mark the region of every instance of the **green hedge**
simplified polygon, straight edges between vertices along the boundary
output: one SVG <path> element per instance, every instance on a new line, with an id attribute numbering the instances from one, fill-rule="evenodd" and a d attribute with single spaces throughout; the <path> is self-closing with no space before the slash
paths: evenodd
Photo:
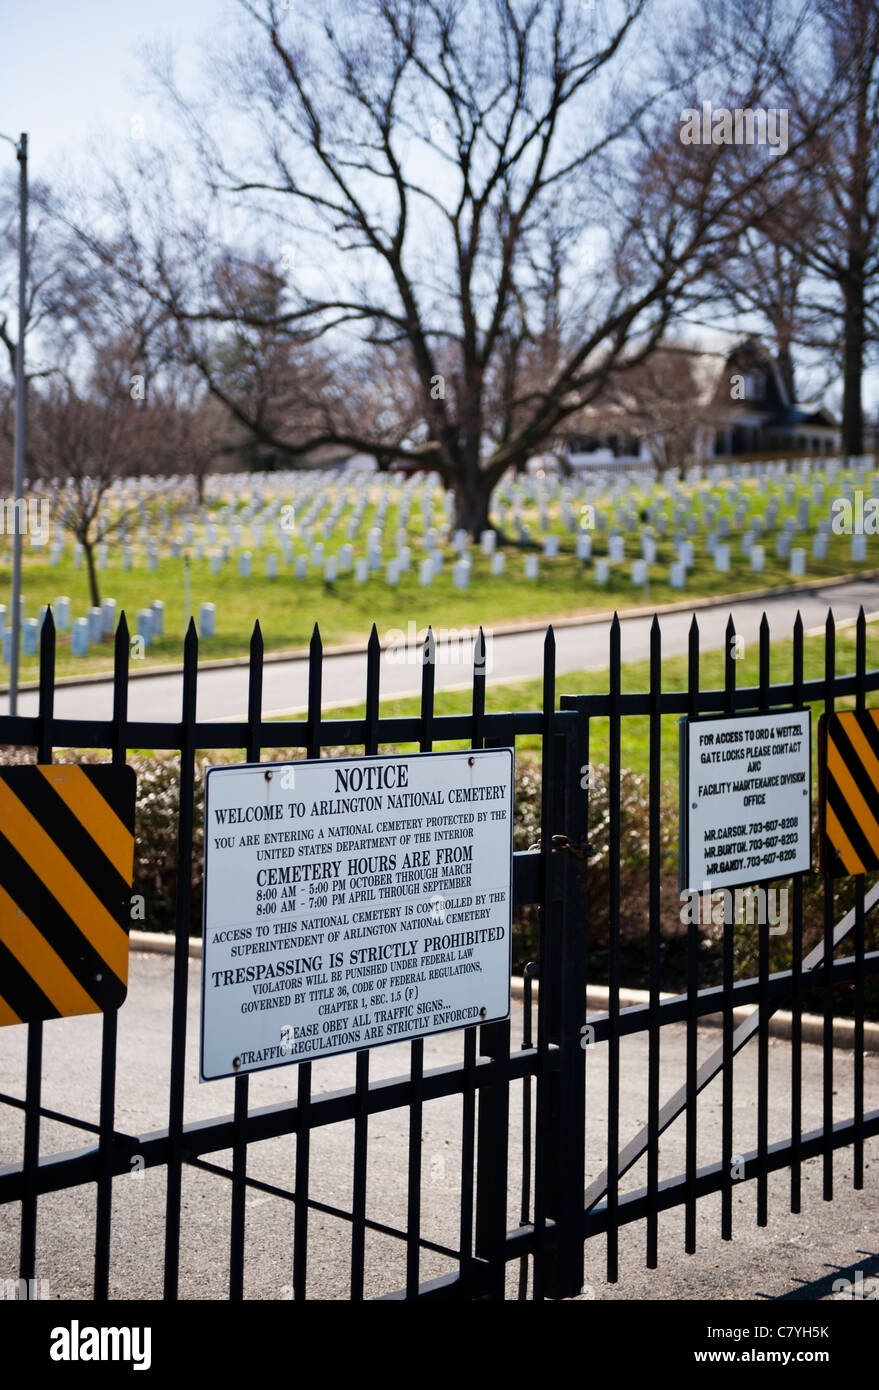
<path id="1" fill-rule="evenodd" d="M 179 755 L 168 753 L 132 753 L 127 758 L 138 778 L 134 893 L 144 896 L 146 916 L 133 924 L 164 933 L 175 930 L 177 893 L 177 801 L 179 790 Z M 620 781 L 621 830 L 620 907 L 623 982 L 631 987 L 647 984 L 649 967 L 648 900 L 649 831 L 647 778 L 624 769 Z M 584 920 L 590 980 L 601 983 L 607 979 L 610 868 L 608 768 L 593 766 L 589 794 L 589 858 L 577 860 L 588 886 L 588 920 Z M 676 991 L 685 987 L 687 928 L 680 921 L 681 906 L 677 880 L 678 814 L 676 801 L 663 800 L 660 821 L 660 888 L 662 988 Z M 516 758 L 514 844 L 515 850 L 539 849 L 541 779 L 538 755 L 522 754 Z M 203 843 L 203 795 L 205 767 L 215 763 L 240 761 L 240 756 L 213 753 L 196 758 L 194 825 L 193 829 L 190 934 L 201 934 Z M 514 916 L 513 957 L 516 972 L 539 957 L 539 909 L 517 908 Z M 818 873 L 804 875 L 804 946 L 808 951 L 823 935 L 823 883 Z M 722 969 L 722 928 L 709 925 L 700 928 L 700 984 L 719 983 Z M 757 974 L 758 933 L 755 926 L 737 925 L 734 938 L 736 978 Z M 791 967 L 791 932 L 770 936 L 770 969 L 774 971 Z M 834 886 L 834 922 L 854 905 L 855 879 L 842 878 Z M 879 928 L 875 913 L 866 918 L 866 950 L 879 949 Z M 95 751 L 79 754 L 69 750 L 57 753 L 56 761 L 105 762 Z M 879 1018 L 879 979 L 867 982 L 868 1014 Z M 9 748 L 0 750 L 0 761 L 7 764 L 33 761 L 29 753 Z M 301 751 L 272 750 L 273 761 L 301 757 Z M 838 952 L 848 956 L 854 949 L 851 935 Z M 349 754 L 351 749 L 325 749 L 326 756 Z M 790 880 L 772 886 L 790 888 Z"/>

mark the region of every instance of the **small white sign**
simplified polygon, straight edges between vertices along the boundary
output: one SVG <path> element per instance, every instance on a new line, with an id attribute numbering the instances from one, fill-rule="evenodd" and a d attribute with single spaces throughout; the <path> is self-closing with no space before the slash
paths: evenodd
<path id="1" fill-rule="evenodd" d="M 203 971 L 202 975 L 201 1080 L 205 1081 L 406 1040 L 506 1018 L 510 1010 L 513 754 L 509 748 L 448 753 L 362 757 L 210 768 L 206 777 Z"/>
<path id="2" fill-rule="evenodd" d="M 809 870 L 811 861 L 811 756 L 809 711 L 800 710 L 682 721 L 685 765 L 681 794 L 685 797 L 686 859 L 681 888 L 701 892 L 708 883 L 712 890 L 747 884 Z"/>

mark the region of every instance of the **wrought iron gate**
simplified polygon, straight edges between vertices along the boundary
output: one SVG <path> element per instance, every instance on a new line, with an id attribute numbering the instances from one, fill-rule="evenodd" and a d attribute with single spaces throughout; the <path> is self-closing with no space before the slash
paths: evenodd
<path id="1" fill-rule="evenodd" d="M 825 881 L 824 940 L 803 958 L 803 884 L 793 881 L 792 968 L 770 974 L 768 931 L 761 930 L 756 979 L 734 979 L 733 925 L 724 928 L 722 985 L 700 986 L 698 927 L 689 929 L 686 992 L 663 994 L 660 837 L 661 741 L 664 718 L 805 703 L 831 710 L 843 698 L 862 708 L 879 685 L 879 670 L 866 670 L 866 622 L 860 613 L 854 674 L 835 673 L 835 624 L 828 618 L 823 676 L 805 680 L 802 623 L 794 626 L 790 675 L 771 685 L 769 627 L 762 620 L 758 686 L 737 690 L 730 618 L 723 689 L 700 688 L 698 625 L 691 624 L 687 690 L 663 690 L 660 625 L 653 619 L 648 691 L 623 692 L 619 622 L 611 624 L 607 693 L 557 696 L 554 633 L 545 634 L 542 708 L 506 713 L 486 711 L 484 646 L 477 640 L 469 714 L 435 714 L 433 638 L 427 638 L 418 716 L 380 715 L 380 644 L 374 628 L 369 642 L 364 715 L 330 720 L 321 713 L 322 648 L 317 628 L 311 643 L 305 718 L 270 722 L 262 714 L 262 642 L 258 624 L 251 642 L 248 719 L 221 723 L 197 721 L 198 640 L 192 624 L 185 639 L 181 721 L 172 724 L 128 720 L 129 635 L 123 615 L 116 636 L 113 716 L 109 721 L 54 718 L 55 631 L 49 614 L 42 629 L 39 711 L 35 718 L 0 716 L 0 744 L 33 748 L 37 762 L 51 762 L 54 748 L 103 750 L 120 765 L 130 749 L 176 750 L 180 757 L 177 903 L 167 1125 L 146 1135 L 129 1135 L 117 1127 L 117 1014 L 103 1016 L 99 1123 L 50 1109 L 42 1101 L 43 1048 L 53 1046 L 52 1024 L 27 1024 L 27 1059 L 21 1094 L 0 1094 L 0 1104 L 24 1111 L 22 1159 L 0 1170 L 0 1204 L 20 1204 L 20 1279 L 38 1276 L 37 1207 L 43 1195 L 90 1184 L 96 1189 L 93 1293 L 99 1301 L 109 1297 L 115 1183 L 130 1173 L 132 1156 L 166 1171 L 163 1296 L 179 1298 L 183 1166 L 201 1167 L 228 1180 L 228 1297 L 244 1297 L 248 1193 L 267 1188 L 247 1170 L 251 1148 L 279 1136 L 295 1136 L 295 1159 L 288 1187 L 270 1187 L 294 1213 L 289 1266 L 293 1298 L 309 1295 L 310 1216 L 319 1211 L 348 1234 L 351 1300 L 369 1296 L 373 1288 L 365 1237 L 372 1230 L 403 1243 L 406 1281 L 393 1298 L 567 1297 L 582 1289 L 586 1240 L 605 1234 L 608 1280 L 619 1277 L 618 1236 L 623 1224 L 644 1221 L 647 1266 L 657 1265 L 660 1212 L 684 1207 L 686 1251 L 696 1249 L 696 1201 L 709 1193 L 721 1193 L 721 1236 L 732 1236 L 732 1184 L 742 1178 L 755 1183 L 757 1224 L 768 1221 L 768 1175 L 789 1168 L 791 1208 L 800 1210 L 802 1162 L 821 1156 L 825 1198 L 833 1195 L 835 1150 L 851 1145 L 855 1188 L 863 1186 L 863 1142 L 879 1132 L 879 1109 L 864 1110 L 864 982 L 879 969 L 879 952 L 865 950 L 865 919 L 879 895 L 858 879 L 853 910 L 834 923 L 830 880 Z M 511 1021 L 464 1029 L 460 1063 L 426 1067 L 424 1039 L 409 1043 L 409 1068 L 394 1080 L 371 1077 L 369 1051 L 357 1053 L 354 1086 L 325 1095 L 316 1091 L 311 1063 L 299 1064 L 296 1099 L 258 1109 L 250 1103 L 248 1076 L 236 1077 L 233 1113 L 188 1123 L 185 1112 L 187 994 L 197 750 L 243 750 L 249 762 L 274 748 L 298 748 L 314 759 L 327 747 L 360 747 L 366 756 L 406 743 L 426 752 L 442 741 L 465 741 L 475 748 L 508 746 L 538 738 L 541 752 L 540 843 L 514 855 L 514 905 L 540 907 L 539 951 L 525 972 L 522 1012 Z M 620 937 L 622 729 L 632 716 L 647 720 L 649 731 L 649 843 L 645 911 L 649 942 L 649 992 L 645 1003 L 621 1008 L 624 962 Z M 587 769 L 596 720 L 607 728 L 609 887 L 608 1007 L 586 1020 L 590 808 Z M 425 1232 L 422 1130 L 426 1106 L 445 1097 L 461 1101 L 457 1242 L 441 1243 Z M 399 1111 L 406 1127 L 405 1219 L 392 1226 L 371 1216 L 367 1169 L 371 1121 Z M 311 1138 L 317 1129 L 348 1122 L 354 1131 L 349 1204 L 329 1205 L 312 1193 Z M 804 992 L 823 991 L 823 1119 L 818 1129 L 802 1131 L 802 1017 Z M 769 1143 L 769 1017 L 790 1001 L 790 1137 Z M 753 1037 L 758 1055 L 757 1145 L 752 1153 L 733 1154 L 733 1058 Z M 632 1136 L 620 1132 L 621 1042 L 642 1032 L 647 1036 L 647 1124 Z M 854 1082 L 850 1117 L 835 1114 L 833 1029 L 835 991 L 853 985 Z M 696 1098 L 716 1077 L 722 1098 L 722 1135 L 717 1158 L 698 1167 Z M 685 1084 L 661 1104 L 661 1030 L 677 1023 L 686 1026 Z M 659 1138 L 680 1117 L 686 1130 L 684 1171 L 660 1179 Z M 59 1120 L 84 1132 L 88 1142 L 72 1152 L 45 1153 L 40 1142 L 43 1120 Z M 587 1181 L 588 1123 L 601 1112 L 606 1118 L 606 1157 L 601 1172 Z M 723 1014 L 722 1045 L 699 1064 L 698 1022 Z M 606 1048 L 607 1094 L 591 1085 L 589 1060 Z M 437 1279 L 422 1278 L 423 1251 L 442 1256 L 449 1270 Z M 622 1179 L 643 1157 L 646 1185 L 624 1191 Z M 736 1027 L 733 1010 L 745 1003 L 759 1008 Z M 850 935 L 853 953 L 842 958 L 836 948 Z M 211 1157 L 229 1151 L 228 1166 Z"/>

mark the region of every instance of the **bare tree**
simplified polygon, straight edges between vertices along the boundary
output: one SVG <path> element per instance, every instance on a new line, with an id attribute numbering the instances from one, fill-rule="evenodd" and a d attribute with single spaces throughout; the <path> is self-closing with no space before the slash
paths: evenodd
<path id="1" fill-rule="evenodd" d="M 32 428 L 34 455 L 39 467 L 39 489 L 49 497 L 53 516 L 82 546 L 87 566 L 91 601 L 94 606 L 101 604 L 95 552 L 100 543 L 116 535 L 139 515 L 135 507 L 108 506 L 108 492 L 119 477 L 141 473 L 146 458 L 154 456 L 155 440 L 151 438 L 149 407 L 132 396 L 125 374 L 130 358 L 130 345 L 117 343 L 104 346 L 85 385 L 79 387 L 70 379 L 55 378 L 32 404 Z"/>
<path id="2" fill-rule="evenodd" d="M 228 223 L 274 229 L 278 244 L 295 247 L 295 263 L 277 283 L 276 262 L 253 245 L 236 253 L 236 276 L 224 273 L 230 254 L 206 222 L 156 229 L 120 198 L 122 266 L 178 324 L 182 351 L 203 373 L 210 389 L 259 442 L 294 459 L 330 444 L 432 467 L 455 494 L 458 524 L 475 534 L 488 523 L 490 492 L 505 469 L 522 464 L 595 396 L 623 356 L 629 365 L 650 354 L 681 303 L 739 237 L 749 194 L 783 165 L 755 149 L 744 162 L 717 145 L 695 149 L 680 141 L 680 85 L 694 76 L 689 64 L 672 86 L 645 61 L 645 0 L 624 0 L 598 15 L 560 0 L 440 6 L 433 0 L 360 0 L 290 17 L 271 1 L 243 4 L 250 30 L 222 75 L 224 102 L 236 117 L 230 126 L 184 102 L 167 79 Z M 367 362 L 374 408 L 352 412 L 352 372 Z M 584 273 L 582 251 L 583 221 L 597 225 L 597 257 Z M 385 350 L 395 352 L 395 383 L 384 378 Z M 765 51 L 753 59 L 755 91 L 767 62 Z M 267 392 L 259 377 L 268 370 L 282 385 Z M 228 328 L 234 328 L 238 358 L 228 359 Z"/>

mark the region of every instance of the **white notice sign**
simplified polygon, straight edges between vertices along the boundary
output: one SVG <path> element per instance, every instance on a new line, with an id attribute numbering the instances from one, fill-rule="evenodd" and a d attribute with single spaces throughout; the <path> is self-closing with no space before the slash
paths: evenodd
<path id="1" fill-rule="evenodd" d="M 446 753 L 336 759 L 211 768 L 206 779 L 201 1075 L 203 1081 L 365 1048 L 506 1018 L 510 1010 L 513 759 L 511 748 Z"/>
<path id="2" fill-rule="evenodd" d="M 686 799 L 686 859 L 681 888 L 701 892 L 708 883 L 714 889 L 749 884 L 810 869 L 811 801 L 810 715 L 807 711 L 775 712 L 684 721 L 683 750 L 686 761 L 681 793 Z"/>

